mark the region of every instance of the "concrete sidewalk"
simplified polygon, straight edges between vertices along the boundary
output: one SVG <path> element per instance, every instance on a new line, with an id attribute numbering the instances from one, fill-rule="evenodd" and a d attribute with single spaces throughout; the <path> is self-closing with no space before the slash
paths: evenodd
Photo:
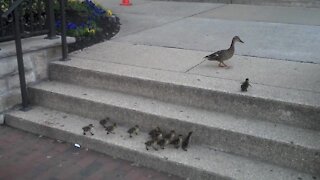
<path id="1" fill-rule="evenodd" d="M 64 142 L 51 139 L 45 137 L 39 136 L 5 126 L 0 126 L 0 179 L 35 179 L 39 180 L 68 179 L 83 179 L 96 180 L 101 179 L 124 180 L 145 180 L 149 179 L 160 180 L 180 180 L 180 178 L 145 168 L 131 162 L 113 158 L 109 156 L 90 150 L 83 148 L 76 148 L 71 144 Z"/>
<path id="2" fill-rule="evenodd" d="M 110 41 L 88 48 L 83 52 L 74 53 L 74 56 L 102 61 L 162 70 L 183 72 L 215 78 L 239 81 L 239 83 L 248 77 L 253 83 L 311 93 L 319 94 L 320 82 L 320 9 L 312 8 L 282 7 L 203 3 L 171 2 L 140 0 L 133 1 L 133 6 L 127 7 L 119 6 L 119 2 L 114 0 L 108 2 L 100 0 L 103 5 L 111 9 L 121 18 L 122 26 L 120 33 Z M 239 35 L 245 43 L 236 45 L 236 55 L 230 60 L 226 62 L 232 68 L 218 68 L 217 63 L 205 61 L 201 58 L 210 53 L 222 49 L 228 48 L 233 35 Z"/>
<path id="3" fill-rule="evenodd" d="M 111 3 L 101 1 L 102 4 L 114 10 L 120 17 L 123 24 L 121 32 L 113 39 L 115 41 L 158 46 L 171 47 L 203 51 L 214 51 L 229 46 L 231 39 L 234 35 L 238 35 L 247 43 L 243 46 L 238 46 L 235 54 L 250 56 L 304 62 L 320 63 L 319 53 L 317 49 L 320 47 L 320 10 L 315 8 L 280 7 L 266 6 L 238 5 L 232 4 L 233 5 L 206 3 L 166 2 L 140 0 L 133 2 L 133 6 L 127 7 L 120 6 L 115 2 Z"/>

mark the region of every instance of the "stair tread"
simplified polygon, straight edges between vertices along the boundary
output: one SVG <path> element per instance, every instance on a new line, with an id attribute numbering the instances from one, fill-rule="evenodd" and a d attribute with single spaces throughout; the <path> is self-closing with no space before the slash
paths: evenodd
<path id="1" fill-rule="evenodd" d="M 147 158 L 149 157 L 156 158 L 161 162 L 164 161 L 191 168 L 198 171 L 207 171 L 224 177 L 249 180 L 250 179 L 298 179 L 298 177 L 305 179 L 312 179 L 313 176 L 288 169 L 238 156 L 233 155 L 215 150 L 211 147 L 204 145 L 198 145 L 196 146 L 191 143 L 187 152 L 169 147 L 164 150 L 156 151 L 151 150 L 146 151 L 144 144 L 147 138 L 147 134 L 142 132 L 137 136 L 130 138 L 126 132 L 127 128 L 125 127 L 119 127 L 115 130 L 115 134 L 106 135 L 106 133 L 96 120 L 89 119 L 78 116 L 49 109 L 37 106 L 33 106 L 31 110 L 24 112 L 18 110 L 10 112 L 7 115 L 8 124 L 14 124 L 13 120 L 20 121 L 29 122 L 46 127 L 40 129 L 45 129 L 49 136 L 54 136 L 57 129 L 71 133 L 72 135 L 82 136 L 82 127 L 91 123 L 95 125 L 94 136 L 85 136 L 88 138 L 103 143 L 104 148 L 109 148 L 115 150 L 118 148 L 127 150 L 129 154 L 132 151 L 137 152 Z M 74 144 L 79 142 L 70 142 Z"/>
<path id="2" fill-rule="evenodd" d="M 210 77 L 188 73 L 184 73 L 165 70 L 155 69 L 115 63 L 98 61 L 99 60 L 88 60 L 73 56 L 71 61 L 56 61 L 51 64 L 60 65 L 102 73 L 113 74 L 120 76 L 125 76 L 139 79 L 143 79 L 153 81 L 157 81 L 161 83 L 175 84 L 208 90 L 216 91 L 255 98 L 259 98 L 279 101 L 282 102 L 297 104 L 318 108 L 320 108 L 320 93 L 295 89 L 284 88 L 252 83 L 254 87 L 245 93 L 240 92 L 240 84 L 241 82 L 233 80 Z"/>
<path id="3" fill-rule="evenodd" d="M 178 120 L 178 121 L 191 123 L 205 126 L 239 133 L 274 141 L 279 143 L 292 144 L 311 149 L 320 150 L 320 132 L 279 124 L 269 122 L 243 118 L 223 113 L 205 110 L 188 106 L 178 105 L 144 97 L 132 95 L 111 91 L 102 90 L 62 83 L 60 82 L 50 81 L 52 82 L 46 82 L 33 86 L 32 88 L 39 90 L 55 93 L 62 95 L 68 96 L 110 105 L 155 115 L 162 117 L 166 117 Z"/>

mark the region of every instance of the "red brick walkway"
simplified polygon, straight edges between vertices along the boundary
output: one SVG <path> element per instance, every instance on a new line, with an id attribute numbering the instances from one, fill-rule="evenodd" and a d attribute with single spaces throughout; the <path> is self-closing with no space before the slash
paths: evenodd
<path id="1" fill-rule="evenodd" d="M 147 168 L 135 166 L 132 162 L 116 159 L 94 151 L 83 149 L 84 148 L 78 149 L 71 144 L 58 142 L 55 140 L 39 136 L 5 126 L 0 126 L 0 180 L 22 179 L 35 180 L 43 180 L 48 179 L 52 180 L 61 179 L 74 179 L 78 180 L 82 179 L 91 180 L 103 179 L 108 180 L 145 180 L 149 179 L 156 180 L 180 180 L 180 178 L 152 170 Z"/>

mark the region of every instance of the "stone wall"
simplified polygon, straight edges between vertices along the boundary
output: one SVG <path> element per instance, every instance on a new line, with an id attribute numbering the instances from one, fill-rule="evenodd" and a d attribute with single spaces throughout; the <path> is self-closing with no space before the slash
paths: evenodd
<path id="1" fill-rule="evenodd" d="M 52 61 L 61 59 L 61 51 L 60 38 L 52 40 L 45 39 L 44 35 L 43 36 L 35 37 L 22 40 L 24 62 L 26 82 L 30 84 L 39 82 L 48 78 L 48 63 Z M 13 41 L 10 42 L 0 43 L 0 107 L 0 125 L 3 121 L 3 113 L 16 105 L 21 103 L 20 84 L 18 72 L 17 61 L 15 53 L 15 46 Z M 73 41 L 75 39 L 68 38 L 68 42 Z"/>

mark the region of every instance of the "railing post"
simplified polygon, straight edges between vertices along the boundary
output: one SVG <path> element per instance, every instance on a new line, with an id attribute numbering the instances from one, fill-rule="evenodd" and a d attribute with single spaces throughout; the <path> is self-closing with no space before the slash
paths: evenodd
<path id="1" fill-rule="evenodd" d="M 13 13 L 14 13 L 15 38 L 16 52 L 18 67 L 19 76 L 21 93 L 22 101 L 22 110 L 27 110 L 28 108 L 29 102 L 28 97 L 26 84 L 24 67 L 22 49 L 21 40 L 19 14 L 19 10 L 17 9 L 15 9 Z"/>
<path id="2" fill-rule="evenodd" d="M 54 39 L 59 38 L 56 35 L 55 19 L 53 5 L 53 0 L 45 0 L 46 6 L 47 19 L 47 23 L 49 31 L 48 34 L 47 39 Z"/>
<path id="3" fill-rule="evenodd" d="M 65 5 L 65 0 L 60 0 L 61 16 L 61 32 L 62 48 L 62 59 L 63 61 L 67 60 L 68 51 L 67 47 L 66 32 L 66 22 Z"/>

